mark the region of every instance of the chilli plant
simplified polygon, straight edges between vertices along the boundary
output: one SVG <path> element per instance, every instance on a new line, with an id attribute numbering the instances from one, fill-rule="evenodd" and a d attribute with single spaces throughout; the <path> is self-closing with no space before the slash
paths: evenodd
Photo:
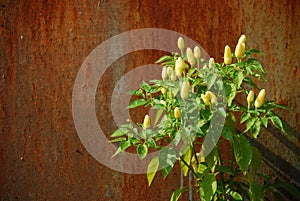
<path id="1" fill-rule="evenodd" d="M 266 192 L 272 191 L 276 192 L 275 183 L 267 176 L 258 173 L 261 157 L 259 150 L 249 143 L 249 138 L 257 138 L 263 127 L 267 128 L 270 122 L 284 133 L 289 134 L 284 123 L 272 110 L 288 108 L 272 100 L 266 101 L 266 90 L 261 88 L 257 85 L 258 81 L 265 81 L 263 77 L 264 71 L 263 67 L 253 55 L 262 53 L 255 49 L 245 50 L 246 36 L 242 35 L 239 39 L 234 54 L 228 45 L 225 47 L 223 63 L 216 63 L 212 57 L 207 61 L 201 58 L 200 48 L 196 46 L 193 51 L 189 46 L 184 52 L 184 39 L 179 36 L 178 43 L 179 53 L 173 53 L 162 57 L 156 62 L 162 65 L 162 80 L 153 80 L 148 83 L 142 82 L 139 89 L 127 92 L 137 97 L 129 104 L 128 108 L 145 107 L 155 111 L 155 119 L 146 114 L 143 123 L 135 123 L 129 120 L 127 124 L 123 125 L 111 135 L 111 141 L 120 144 L 115 155 L 125 150 L 129 147 L 134 147 L 141 160 L 154 151 L 159 151 L 158 155 L 152 158 L 147 169 L 147 178 L 150 187 L 157 171 L 161 170 L 165 179 L 174 166 L 175 162 L 179 161 L 183 176 L 193 175 L 193 182 L 187 186 L 183 186 L 172 193 L 171 200 L 178 200 L 182 193 L 188 190 L 199 193 L 201 200 L 207 201 L 212 200 L 263 200 Z"/>

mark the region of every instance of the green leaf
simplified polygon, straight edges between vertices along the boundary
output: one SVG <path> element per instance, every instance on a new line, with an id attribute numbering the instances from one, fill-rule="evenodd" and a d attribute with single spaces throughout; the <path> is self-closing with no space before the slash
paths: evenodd
<path id="1" fill-rule="evenodd" d="M 218 162 L 219 155 L 217 150 L 216 147 L 205 157 L 205 161 L 210 168 L 213 173 Z M 202 149 L 204 149 L 203 145 L 202 144 Z"/>
<path id="2" fill-rule="evenodd" d="M 222 131 L 222 135 L 221 133 L 222 137 L 223 137 L 229 141 L 232 142 L 233 141 L 233 137 L 231 128 L 229 126 L 225 125 L 224 126 Z"/>
<path id="3" fill-rule="evenodd" d="M 170 60 L 172 57 L 168 55 L 164 55 L 166 56 L 163 56 L 156 61 L 155 63 L 160 63 Z"/>
<path id="4" fill-rule="evenodd" d="M 200 194 L 201 200 L 206 201 L 211 201 L 217 189 L 217 183 L 216 176 L 213 174 L 208 174 L 204 176 L 202 181 L 200 185 Z"/>
<path id="5" fill-rule="evenodd" d="M 163 113 L 164 110 L 163 109 L 159 109 L 158 111 L 157 109 L 155 121 L 154 124 L 154 126 L 157 124 L 160 118 Z"/>
<path id="6" fill-rule="evenodd" d="M 137 89 L 139 90 L 130 90 L 125 93 L 129 95 L 133 95 L 142 96 L 143 94 L 143 90 L 141 89 Z"/>
<path id="7" fill-rule="evenodd" d="M 261 122 L 266 129 L 268 125 L 268 119 L 269 118 L 263 117 L 259 120 L 261 120 Z"/>
<path id="8" fill-rule="evenodd" d="M 236 93 L 236 88 L 234 84 L 232 82 L 231 84 L 225 83 L 224 86 L 227 100 L 228 106 L 231 106 L 231 104 L 235 97 L 237 92 Z"/>
<path id="9" fill-rule="evenodd" d="M 118 138 L 108 141 L 114 143 L 115 142 L 126 141 L 126 138 L 122 137 L 120 138 Z"/>
<path id="10" fill-rule="evenodd" d="M 120 144 L 119 148 L 117 150 L 113 155 L 112 158 L 116 156 L 116 155 L 120 153 L 126 149 L 130 146 L 130 142 L 128 141 L 122 141 Z"/>
<path id="11" fill-rule="evenodd" d="M 176 160 L 177 160 L 176 155 L 176 150 L 174 148 L 164 147 L 163 147 L 160 152 L 159 158 L 162 169 L 163 168 L 170 166 L 173 167 Z"/>
<path id="12" fill-rule="evenodd" d="M 243 123 L 248 120 L 251 116 L 251 114 L 249 113 L 243 113 L 241 117 L 240 123 Z"/>
<path id="13" fill-rule="evenodd" d="M 178 130 L 175 134 L 175 136 L 173 140 L 174 144 L 177 146 L 179 143 L 181 139 L 181 135 L 179 131 Z"/>
<path id="14" fill-rule="evenodd" d="M 146 156 L 148 152 L 148 148 L 146 144 L 139 144 L 137 147 L 137 152 L 140 159 L 146 158 L 144 157 Z"/>
<path id="15" fill-rule="evenodd" d="M 147 172 L 148 187 L 149 186 L 150 186 L 155 176 L 159 166 L 159 159 L 160 158 L 156 157 L 152 159 L 148 165 Z"/>
<path id="16" fill-rule="evenodd" d="M 110 136 L 113 137 L 119 137 L 127 133 L 128 131 L 128 129 L 122 127 L 118 129 Z"/>
<path id="17" fill-rule="evenodd" d="M 146 104 L 148 102 L 146 100 L 142 99 L 137 99 L 131 102 L 130 103 L 128 107 L 127 105 L 127 109 L 129 109 L 141 106 Z"/>
<path id="18" fill-rule="evenodd" d="M 204 174 L 205 175 L 210 172 L 210 170 L 207 165 L 200 163 L 199 163 L 197 168 L 195 170 L 196 173 L 200 176 Z"/>
<path id="19" fill-rule="evenodd" d="M 149 147 L 156 148 L 157 147 L 156 142 L 151 138 L 149 138 L 145 141 L 151 146 Z"/>
<path id="20" fill-rule="evenodd" d="M 233 198 L 235 199 L 233 200 L 240 201 L 238 200 L 243 200 L 243 198 L 238 192 L 230 191 L 229 195 Z"/>
<path id="21" fill-rule="evenodd" d="M 207 80 L 207 89 L 209 90 L 215 82 L 218 76 L 218 74 L 214 73 L 213 74 L 209 74 L 207 77 L 206 82 Z"/>
<path id="22" fill-rule="evenodd" d="M 257 147 L 252 146 L 252 156 L 253 154 L 250 166 L 252 171 L 255 172 L 257 171 L 261 163 L 262 159 L 260 151 L 256 148 Z"/>
<path id="23" fill-rule="evenodd" d="M 259 135 L 261 128 L 261 121 L 257 120 L 253 126 L 252 125 L 251 131 L 254 138 L 257 138 L 258 134 Z"/>
<path id="24" fill-rule="evenodd" d="M 264 199 L 263 190 L 261 186 L 253 182 L 250 182 L 250 187 L 249 191 L 250 197 L 250 201 L 264 201 Z"/>
<path id="25" fill-rule="evenodd" d="M 234 138 L 233 149 L 234 147 L 234 154 L 238 165 L 244 173 L 247 171 L 249 165 L 250 165 L 252 158 L 252 149 L 250 144 L 246 138 L 242 135 L 236 135 Z"/>
<path id="26" fill-rule="evenodd" d="M 141 88 L 148 92 L 150 91 L 151 87 L 149 84 L 143 81 L 142 82 L 140 85 Z"/>
<path id="27" fill-rule="evenodd" d="M 174 167 L 170 165 L 170 166 L 165 167 L 161 169 L 164 179 L 166 179 L 166 178 L 172 169 Z"/>
<path id="28" fill-rule="evenodd" d="M 243 132 L 247 132 L 255 123 L 257 119 L 258 118 L 249 118 L 246 124 L 246 130 Z"/>
<path id="29" fill-rule="evenodd" d="M 128 141 L 124 141 L 120 143 L 120 147 L 122 151 L 123 151 L 129 147 L 130 146 L 130 142 Z"/>
<path id="30" fill-rule="evenodd" d="M 244 77 L 242 72 L 240 71 L 236 71 L 234 74 L 234 82 L 236 85 L 236 86 L 237 91 L 240 87 L 243 81 Z"/>
<path id="31" fill-rule="evenodd" d="M 281 119 L 277 116 L 271 116 L 270 118 L 271 122 L 275 125 L 274 126 L 283 131 L 285 131 L 283 129 L 283 125 Z"/>
<path id="32" fill-rule="evenodd" d="M 251 58 L 247 60 L 247 63 L 250 64 L 253 70 L 256 70 L 262 73 L 264 73 L 264 69 L 263 69 L 261 64 L 257 59 Z"/>
<path id="33" fill-rule="evenodd" d="M 177 201 L 181 195 L 185 190 L 183 189 L 176 189 L 173 193 L 171 197 L 170 201 Z"/>

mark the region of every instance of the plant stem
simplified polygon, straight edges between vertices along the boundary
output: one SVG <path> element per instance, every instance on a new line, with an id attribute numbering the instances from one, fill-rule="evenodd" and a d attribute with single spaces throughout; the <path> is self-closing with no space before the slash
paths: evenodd
<path id="1" fill-rule="evenodd" d="M 223 199 L 226 193 L 225 190 L 225 186 L 224 173 L 222 172 L 220 173 L 221 177 L 222 188 L 223 194 Z M 218 143 L 217 148 L 218 153 L 219 157 L 219 165 L 222 166 L 223 166 L 222 161 L 221 153 L 220 148 L 220 143 Z"/>
<path id="2" fill-rule="evenodd" d="M 192 173 L 197 177 L 197 175 L 192 167 L 189 165 L 187 163 L 183 158 L 181 155 L 180 159 L 189 169 L 189 171 L 190 169 Z"/>
<path id="3" fill-rule="evenodd" d="M 192 146 L 194 154 L 194 155 L 196 162 L 198 168 L 199 163 L 196 150 L 194 145 L 194 141 L 193 140 L 193 145 Z"/>

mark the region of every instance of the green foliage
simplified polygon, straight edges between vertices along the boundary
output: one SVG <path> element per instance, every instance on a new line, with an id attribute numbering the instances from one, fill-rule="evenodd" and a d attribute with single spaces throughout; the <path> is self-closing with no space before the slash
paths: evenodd
<path id="1" fill-rule="evenodd" d="M 149 164 L 147 170 L 147 174 L 148 186 L 150 186 L 155 176 L 159 166 L 159 159 L 160 158 L 156 157 L 152 159 Z"/>
<path id="2" fill-rule="evenodd" d="M 237 135 L 234 137 L 234 141 L 233 145 L 235 158 L 237 163 L 240 168 L 244 173 L 244 175 L 247 171 L 252 159 L 252 151 L 251 146 L 247 139 L 242 135 Z"/>
<path id="3" fill-rule="evenodd" d="M 201 200 L 206 201 L 211 201 L 217 189 L 217 184 L 216 175 L 209 173 L 211 174 L 206 174 L 201 182 L 200 187 L 200 194 Z"/>
<path id="4" fill-rule="evenodd" d="M 150 128 L 145 129 L 140 121 L 137 128 L 133 122 L 128 122 L 112 133 L 110 142 L 118 143 L 119 147 L 113 157 L 129 147 L 135 147 L 139 159 L 144 159 L 150 150 L 159 151 L 159 155 L 153 158 L 148 165 L 147 174 L 148 186 L 152 183 L 157 171 L 161 170 L 163 177 L 166 178 L 178 160 L 185 177 L 190 170 L 194 177 L 194 183 L 193 190 L 198 191 L 202 200 L 206 201 L 215 200 L 263 200 L 265 192 L 273 188 L 276 196 L 276 186 L 270 185 L 268 181 L 268 186 L 261 186 L 254 180 L 260 176 L 258 172 L 261 161 L 260 151 L 249 143 L 248 138 L 258 138 L 263 126 L 267 128 L 270 122 L 283 133 L 290 134 L 285 124 L 273 111 L 277 109 L 288 109 L 287 107 L 269 99 L 268 96 L 262 98 L 262 105 L 257 106 L 254 100 L 248 100 L 249 89 L 255 91 L 261 90 L 256 81 L 265 81 L 263 77 L 265 72 L 261 64 L 253 55 L 262 53 L 255 49 L 245 50 L 243 58 L 237 58 L 233 55 L 231 64 L 218 63 L 197 58 L 194 65 L 190 64 L 186 56 L 180 53 L 186 67 L 183 71 L 181 76 L 170 76 L 176 73 L 176 60 L 180 57 L 178 53 L 163 56 L 156 62 L 169 69 L 168 79 L 150 81 L 150 83 L 142 82 L 139 89 L 130 91 L 127 93 L 136 97 L 127 108 L 149 107 L 157 113 L 151 124 Z M 203 142 L 210 133 L 215 133 L 220 129 L 223 142 L 213 138 L 214 145 L 209 154 L 205 155 L 199 149 L 204 150 L 209 147 L 203 147 Z M 176 201 L 187 188 L 181 188 L 174 191 L 171 197 L 171 201 Z M 184 92 L 180 85 L 189 82 L 188 96 L 181 96 Z M 230 159 L 224 157 L 223 151 L 224 146 L 225 141 L 228 152 L 232 152 Z M 180 108 L 180 116 L 174 114 L 174 108 Z M 300 194 L 294 188 L 290 188 L 296 196 Z M 236 121 L 236 115 L 240 115 L 240 121 Z M 248 102 L 245 106 L 240 104 L 242 98 L 242 103 Z M 238 131 L 237 127 L 245 130 Z M 263 176 L 263 179 L 269 178 Z"/>

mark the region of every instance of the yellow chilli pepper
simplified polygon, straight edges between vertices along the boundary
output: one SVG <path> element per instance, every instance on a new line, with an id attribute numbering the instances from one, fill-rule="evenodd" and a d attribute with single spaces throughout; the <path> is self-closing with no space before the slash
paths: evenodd
<path id="1" fill-rule="evenodd" d="M 175 65 L 175 72 L 177 76 L 181 76 L 183 72 L 183 71 L 185 68 L 185 64 L 184 60 L 180 57 L 176 60 Z"/>
<path id="2" fill-rule="evenodd" d="M 178 44 L 177 42 L 178 48 L 182 51 L 184 48 L 184 39 L 181 37 L 178 38 Z"/>
<path id="3" fill-rule="evenodd" d="M 254 104 L 256 108 L 258 108 L 262 106 L 264 104 L 266 93 L 265 89 L 262 89 L 259 93 L 256 99 Z"/>
<path id="4" fill-rule="evenodd" d="M 236 46 L 235 51 L 235 55 L 238 59 L 242 57 L 245 53 L 245 43 L 238 43 Z"/>
<path id="5" fill-rule="evenodd" d="M 192 67 L 194 65 L 196 61 L 195 60 L 194 54 L 191 48 L 189 46 L 186 51 L 187 59 L 188 61 L 191 65 Z"/>
<path id="6" fill-rule="evenodd" d="M 162 69 L 162 71 L 161 75 L 163 80 L 166 80 L 168 77 L 167 71 L 167 67 L 164 66 Z"/>
<path id="7" fill-rule="evenodd" d="M 249 109 L 250 108 L 250 104 L 253 102 L 254 98 L 254 92 L 252 91 L 251 90 L 248 94 L 247 98 L 248 108 Z"/>
<path id="8" fill-rule="evenodd" d="M 188 81 L 184 81 L 181 86 L 181 93 L 180 94 L 183 99 L 187 99 L 189 94 L 190 85 Z"/>
<path id="9" fill-rule="evenodd" d="M 241 35 L 238 41 L 238 43 L 246 43 L 246 36 L 245 35 Z"/>
<path id="10" fill-rule="evenodd" d="M 161 91 L 162 94 L 166 94 L 167 89 L 166 88 L 162 88 Z"/>
<path id="11" fill-rule="evenodd" d="M 173 68 L 172 67 L 168 67 L 167 70 L 167 75 L 170 77 L 171 76 L 173 72 Z"/>
<path id="12" fill-rule="evenodd" d="M 201 53 L 200 48 L 197 46 L 195 46 L 194 49 L 194 56 L 196 59 L 200 59 Z"/>
<path id="13" fill-rule="evenodd" d="M 146 129 L 150 127 L 150 119 L 149 115 L 145 115 L 143 125 L 144 128 Z"/>
<path id="14" fill-rule="evenodd" d="M 179 108 L 180 107 L 176 107 L 174 110 L 174 115 L 176 119 L 179 119 L 181 116 L 181 112 Z"/>
<path id="15" fill-rule="evenodd" d="M 232 56 L 230 47 L 227 45 L 225 46 L 224 55 L 224 64 L 229 65 L 231 64 L 232 60 Z"/>
<path id="16" fill-rule="evenodd" d="M 215 67 L 215 63 L 214 58 L 210 58 L 209 61 L 209 68 L 214 68 Z"/>

